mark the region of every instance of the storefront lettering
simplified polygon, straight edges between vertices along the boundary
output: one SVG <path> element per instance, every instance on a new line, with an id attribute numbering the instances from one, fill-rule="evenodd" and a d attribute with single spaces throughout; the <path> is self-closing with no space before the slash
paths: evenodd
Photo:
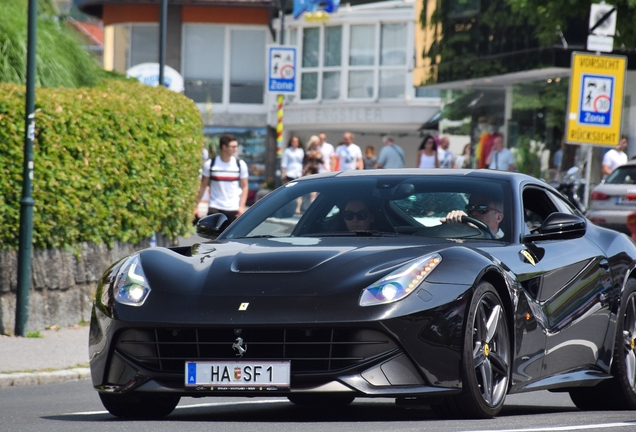
<path id="1" fill-rule="evenodd" d="M 313 108 L 289 110 L 285 113 L 287 117 L 285 121 L 288 124 L 325 123 L 364 123 L 381 122 L 383 117 L 381 108 L 372 108 L 352 107 L 350 108 Z"/>

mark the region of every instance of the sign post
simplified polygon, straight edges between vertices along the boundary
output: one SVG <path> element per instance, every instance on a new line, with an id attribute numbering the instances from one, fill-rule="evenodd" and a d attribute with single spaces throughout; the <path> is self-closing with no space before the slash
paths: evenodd
<path id="1" fill-rule="evenodd" d="M 571 75 L 568 99 L 565 133 L 566 143 L 606 147 L 613 147 L 618 145 L 620 141 L 625 83 L 625 72 L 627 65 L 627 59 L 623 56 L 604 55 L 576 52 L 571 55 Z M 584 203 L 587 207 L 591 176 L 592 152 L 589 148 L 586 171 L 586 187 Z"/>
<path id="2" fill-rule="evenodd" d="M 616 7 L 603 2 L 599 4 L 592 4 L 590 9 L 589 30 L 589 35 L 587 41 L 587 50 L 601 52 L 613 52 L 613 38 L 615 34 L 616 22 Z"/>
<path id="3" fill-rule="evenodd" d="M 296 90 L 297 52 L 295 46 L 272 45 L 267 47 L 268 55 L 267 69 L 268 93 L 273 93 L 278 95 L 277 100 L 277 156 L 281 156 L 282 150 L 283 122 L 283 98 L 284 94 L 295 94 Z"/>
<path id="4" fill-rule="evenodd" d="M 572 144 L 581 144 L 611 147 L 619 144 L 621 128 L 627 59 L 623 56 L 601 55 L 576 52 L 572 54 L 571 66 L 572 71 L 570 83 L 566 124 L 566 142 Z"/>

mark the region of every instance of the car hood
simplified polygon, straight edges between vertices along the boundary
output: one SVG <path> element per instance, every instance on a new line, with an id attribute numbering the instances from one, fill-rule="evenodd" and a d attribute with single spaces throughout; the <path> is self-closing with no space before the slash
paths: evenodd
<path id="1" fill-rule="evenodd" d="M 245 295 L 260 296 L 327 296 L 342 292 L 347 287 L 359 289 L 371 284 L 410 260 L 431 253 L 458 246 L 456 242 L 441 240 L 424 246 L 420 243 L 388 242 L 386 238 L 325 238 L 246 239 L 193 245 L 193 257 L 185 257 L 164 248 L 147 249 L 141 253 L 142 265 L 152 290 L 185 294 L 223 296 Z"/>

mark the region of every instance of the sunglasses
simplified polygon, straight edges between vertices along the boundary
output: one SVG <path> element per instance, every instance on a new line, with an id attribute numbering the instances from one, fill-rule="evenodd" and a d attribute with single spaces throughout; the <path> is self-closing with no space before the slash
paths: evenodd
<path id="1" fill-rule="evenodd" d="M 361 221 L 366 220 L 369 215 L 369 214 L 368 210 L 361 210 L 356 212 L 350 211 L 348 211 L 348 210 L 343 212 L 343 218 L 348 221 L 352 221 L 355 217 L 356 219 Z"/>
<path id="2" fill-rule="evenodd" d="M 477 205 L 469 204 L 465 206 L 466 213 L 470 213 L 476 210 L 477 212 L 481 214 L 485 214 L 490 210 L 497 211 L 495 212 L 501 213 L 500 211 L 494 208 L 484 204 Z"/>

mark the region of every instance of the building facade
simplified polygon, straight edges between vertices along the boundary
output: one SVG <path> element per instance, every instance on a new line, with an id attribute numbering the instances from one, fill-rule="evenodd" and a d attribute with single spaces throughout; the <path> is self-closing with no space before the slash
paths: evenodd
<path id="1" fill-rule="evenodd" d="M 416 157 L 421 137 L 420 127 L 440 109 L 439 91 L 413 86 L 413 70 L 415 57 L 414 33 L 417 25 L 415 1 L 399 0 L 342 6 L 324 22 L 315 22 L 301 17 L 295 21 L 291 15 L 285 17 L 285 44 L 295 46 L 298 52 L 298 94 L 286 98 L 284 109 L 285 142 L 290 135 L 297 135 L 302 141 L 319 132 L 326 132 L 329 143 L 338 144 L 346 130 L 356 134 L 355 142 L 363 148 L 372 144 L 378 152 L 382 146 L 381 135 L 391 134 L 405 150 L 407 166 L 416 166 Z M 276 125 L 275 100 L 272 96 L 269 113 L 269 125 Z M 280 19 L 273 21 L 274 29 L 280 29 Z"/>
<path id="2" fill-rule="evenodd" d="M 286 45 L 296 46 L 299 54 L 297 94 L 284 99 L 284 142 L 292 135 L 298 135 L 302 141 L 319 132 L 326 132 L 331 143 L 338 144 L 344 131 L 354 132 L 359 146 L 373 145 L 380 151 L 382 134 L 391 134 L 406 151 L 407 166 L 414 166 L 421 135 L 420 127 L 439 110 L 439 91 L 413 86 L 413 71 L 416 55 L 413 35 L 418 22 L 414 0 L 398 0 L 382 2 L 359 1 L 355 6 L 343 5 L 323 23 L 285 17 Z M 276 95 L 266 93 L 266 45 L 281 43 L 277 35 L 280 25 L 277 3 L 267 0 L 169 0 L 166 33 L 166 64 L 179 72 L 185 80 L 185 95 L 197 102 L 205 127 L 204 132 L 213 143 L 223 131 L 241 136 L 241 156 L 250 166 L 251 187 L 256 188 L 268 178 L 276 175 L 276 153 L 275 130 L 278 121 Z M 159 39 L 160 0 L 76 0 L 80 10 L 102 19 L 104 27 L 104 68 L 124 73 L 136 64 L 159 62 Z"/>

